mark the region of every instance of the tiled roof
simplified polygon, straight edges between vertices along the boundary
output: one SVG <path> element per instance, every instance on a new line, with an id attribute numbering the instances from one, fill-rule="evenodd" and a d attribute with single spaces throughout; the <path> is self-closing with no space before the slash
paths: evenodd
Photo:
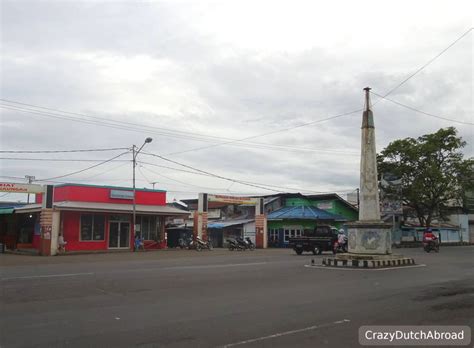
<path id="1" fill-rule="evenodd" d="M 318 208 L 310 206 L 292 206 L 290 207 L 285 207 L 278 210 L 274 211 L 268 215 L 267 219 L 270 220 L 294 219 L 305 220 L 326 220 L 343 221 L 347 221 L 347 219 L 340 215 L 334 214 Z"/>

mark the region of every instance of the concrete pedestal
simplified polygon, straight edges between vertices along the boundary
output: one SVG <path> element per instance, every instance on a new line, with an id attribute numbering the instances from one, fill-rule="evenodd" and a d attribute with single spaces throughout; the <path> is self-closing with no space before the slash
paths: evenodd
<path id="1" fill-rule="evenodd" d="M 359 221 L 348 225 L 348 243 L 349 253 L 354 254 L 386 255 L 391 254 L 391 233 L 392 225 L 384 223 L 380 221 Z"/>

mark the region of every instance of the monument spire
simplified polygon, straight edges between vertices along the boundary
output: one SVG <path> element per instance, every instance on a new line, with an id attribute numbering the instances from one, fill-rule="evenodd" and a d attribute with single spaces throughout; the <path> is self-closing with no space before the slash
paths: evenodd
<path id="1" fill-rule="evenodd" d="M 375 134 L 375 130 L 373 114 L 370 101 L 370 87 L 364 88 L 365 94 L 365 105 L 362 118 L 361 137 L 361 151 L 360 174 L 360 196 L 359 221 L 380 221 L 380 214 L 377 169 L 376 155 Z"/>

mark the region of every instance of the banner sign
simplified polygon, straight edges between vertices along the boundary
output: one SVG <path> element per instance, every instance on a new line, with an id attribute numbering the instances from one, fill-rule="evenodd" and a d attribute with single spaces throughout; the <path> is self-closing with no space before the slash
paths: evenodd
<path id="1" fill-rule="evenodd" d="M 333 208 L 333 202 L 321 202 L 317 203 L 317 208 L 320 209 L 325 210 L 329 210 Z"/>
<path id="2" fill-rule="evenodd" d="M 0 192 L 19 193 L 43 193 L 44 190 L 42 185 L 31 184 L 11 183 L 0 183 Z"/>
<path id="3" fill-rule="evenodd" d="M 133 200 L 133 191 L 123 190 L 116 190 L 112 189 L 110 192 L 110 198 L 121 199 Z"/>
<path id="4" fill-rule="evenodd" d="M 220 202 L 232 204 L 256 204 L 258 200 L 259 199 L 247 197 L 230 196 L 222 195 L 213 195 L 209 194 L 208 197 L 208 201 L 213 202 Z"/>

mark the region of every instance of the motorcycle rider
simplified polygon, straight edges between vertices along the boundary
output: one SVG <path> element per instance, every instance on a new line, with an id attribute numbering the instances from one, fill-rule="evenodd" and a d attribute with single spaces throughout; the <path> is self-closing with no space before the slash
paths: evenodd
<path id="1" fill-rule="evenodd" d="M 347 243 L 346 237 L 343 229 L 340 229 L 338 232 L 338 244 L 344 251 L 347 247 L 346 243 Z"/>
<path id="2" fill-rule="evenodd" d="M 433 234 L 432 229 L 433 228 L 429 227 L 424 231 L 423 238 L 423 243 L 428 243 L 439 244 L 439 241 L 436 235 Z"/>

